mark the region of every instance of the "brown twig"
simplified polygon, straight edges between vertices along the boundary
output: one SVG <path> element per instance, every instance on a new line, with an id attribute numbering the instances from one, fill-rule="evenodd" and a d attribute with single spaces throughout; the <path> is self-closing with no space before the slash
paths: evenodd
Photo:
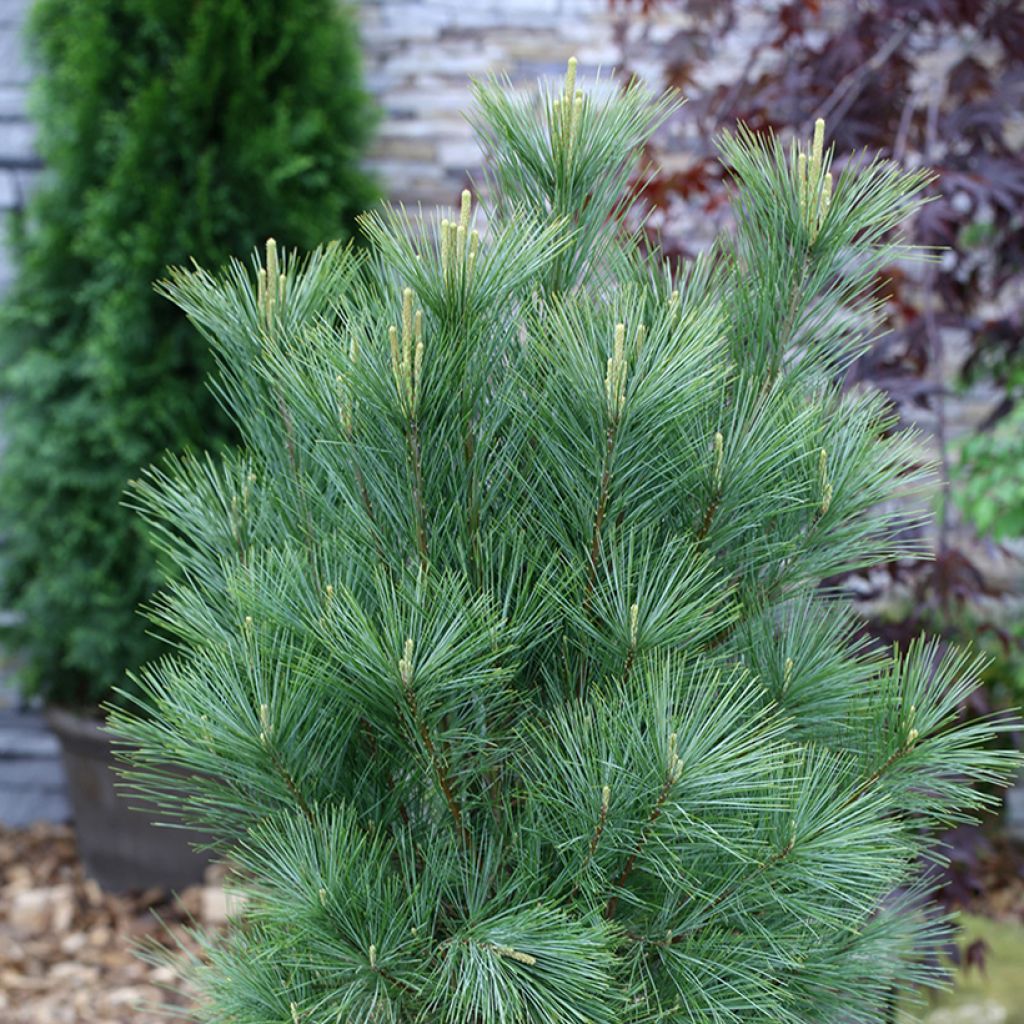
<path id="1" fill-rule="evenodd" d="M 607 512 L 611 482 L 611 467 L 617 435 L 618 422 L 616 418 L 609 423 L 606 433 L 606 441 L 598 499 L 593 522 L 591 542 L 588 559 L 587 577 L 583 602 L 583 611 L 585 616 L 589 615 L 596 581 L 601 547 L 603 525 Z M 582 697 L 586 674 L 586 664 L 582 658 L 577 683 L 577 696 Z"/>
<path id="2" fill-rule="evenodd" d="M 312 811 L 290 773 L 287 769 L 276 750 L 272 745 L 268 736 L 264 742 L 264 748 L 267 752 L 275 771 L 280 777 L 308 823 L 315 828 L 316 822 Z"/>
<path id="3" fill-rule="evenodd" d="M 470 562 L 471 577 L 477 580 L 479 573 L 479 531 L 480 515 L 477 482 L 473 464 L 476 450 L 475 439 L 468 421 L 464 442 L 464 451 L 468 480 L 466 500 L 466 526 L 468 538 L 468 555 Z"/>
<path id="4" fill-rule="evenodd" d="M 859 95 L 868 77 L 884 65 L 909 36 L 911 29 L 910 25 L 905 25 L 902 29 L 891 36 L 887 41 L 873 56 L 843 77 L 829 95 L 818 107 L 805 124 L 804 131 L 808 131 L 818 118 L 826 118 L 834 114 L 838 118 L 842 117 Z"/>
<path id="5" fill-rule="evenodd" d="M 678 777 L 675 773 L 675 763 L 671 761 L 663 784 L 648 818 L 642 829 L 636 844 L 629 856 L 615 884 L 617 889 L 622 889 L 628 880 L 635 866 L 637 859 L 648 841 L 650 830 L 660 817 L 662 813 L 664 804 L 672 788 Z M 617 908 L 619 897 L 616 892 L 608 900 L 605 910 L 605 916 L 608 920 L 613 917 Z"/>
<path id="6" fill-rule="evenodd" d="M 636 647 L 635 643 L 631 643 L 626 656 L 622 677 L 622 682 L 623 688 L 628 683 L 635 660 L 636 651 Z"/>
<path id="7" fill-rule="evenodd" d="M 425 722 L 421 717 L 415 695 L 411 687 L 407 684 L 404 688 L 406 700 L 418 732 L 426 750 L 436 777 L 460 838 L 467 847 L 471 845 L 469 835 L 464 824 L 461 808 L 456 798 L 446 764 L 437 751 Z"/>
<path id="8" fill-rule="evenodd" d="M 589 553 L 587 581 L 584 600 L 584 610 L 588 611 L 596 580 L 603 524 L 606 516 L 611 484 L 611 462 L 616 440 L 617 424 L 613 422 L 608 427 L 606 433 L 606 443 L 602 466 L 602 473 L 597 504 L 592 529 L 592 539 Z"/>
<path id="9" fill-rule="evenodd" d="M 706 510 L 701 524 L 695 536 L 695 542 L 699 544 L 706 538 L 709 531 L 715 515 L 718 509 L 720 500 L 720 492 L 713 497 Z"/>

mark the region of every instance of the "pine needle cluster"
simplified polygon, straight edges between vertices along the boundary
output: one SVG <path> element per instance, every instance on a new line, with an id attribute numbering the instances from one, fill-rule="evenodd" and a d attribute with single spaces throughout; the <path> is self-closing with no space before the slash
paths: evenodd
<path id="1" fill-rule="evenodd" d="M 958 720 L 958 704 L 975 683 L 972 658 L 923 641 L 897 655 L 864 644 L 849 608 L 820 581 L 908 548 L 894 493 L 923 479 L 913 437 L 892 428 L 883 399 L 836 383 L 877 326 L 876 274 L 901 252 L 892 232 L 914 209 L 926 175 L 870 161 L 831 177 L 822 126 L 806 150 L 741 130 L 720 143 L 735 182 L 736 231 L 708 256 L 677 272 L 623 228 L 635 158 L 675 103 L 638 85 L 591 95 L 577 88 L 573 63 L 566 82 L 533 101 L 494 81 L 476 86 L 476 124 L 490 159 L 486 231 L 467 193 L 460 210 L 417 219 L 395 210 L 366 217 L 369 253 L 329 246 L 301 259 L 270 244 L 252 268 L 176 271 L 161 288 L 210 339 L 220 366 L 216 388 L 245 442 L 227 457 L 173 459 L 144 476 L 133 497 L 160 543 L 173 579 L 151 614 L 178 646 L 141 675 L 142 708 L 114 712 L 136 789 L 214 835 L 246 900 L 230 934 L 190 968 L 203 995 L 202 1020 L 219 1024 L 562 1024 L 879 1022 L 908 987 L 937 983 L 946 922 L 925 904 L 922 880 L 935 826 L 966 820 L 988 805 L 1017 762 L 990 742 L 1007 722 Z"/>

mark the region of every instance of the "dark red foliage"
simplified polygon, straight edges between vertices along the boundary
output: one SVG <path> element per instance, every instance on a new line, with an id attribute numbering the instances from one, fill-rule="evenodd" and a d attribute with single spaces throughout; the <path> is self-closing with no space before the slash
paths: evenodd
<path id="1" fill-rule="evenodd" d="M 976 312 L 1011 282 L 1024 280 L 1024 158 L 1020 128 L 1008 138 L 1007 126 L 1024 104 L 1024 6 L 1014 0 L 849 0 L 823 5 L 816 0 L 792 0 L 782 6 L 735 80 L 701 93 L 697 66 L 713 51 L 715 36 L 734 23 L 738 0 L 608 0 L 623 17 L 641 18 L 668 7 L 685 8 L 696 28 L 678 34 L 668 48 L 666 81 L 691 87 L 683 117 L 700 124 L 700 136 L 689 145 L 687 169 L 654 179 L 647 196 L 659 208 L 678 198 L 704 212 L 719 209 L 724 185 L 715 157 L 713 137 L 741 120 L 755 129 L 807 133 L 816 117 L 825 117 L 839 158 L 862 149 L 933 167 L 938 175 L 929 203 L 914 221 L 912 242 L 948 250 L 929 283 L 942 299 L 938 326 L 966 328 L 976 351 L 969 366 L 992 370 L 988 349 L 1003 350 L 1011 358 L 1021 346 L 1018 318 L 1003 325 L 987 321 Z M 923 393 L 913 380 L 926 372 L 936 353 L 920 340 L 921 287 L 910 288 L 895 269 L 889 327 L 903 337 L 888 340 L 884 359 L 872 354 L 865 369 L 884 367 L 885 383 L 897 405 L 921 402 Z M 942 65 L 924 91 L 915 86 L 915 73 L 927 62 Z M 901 368 L 909 392 L 903 396 L 893 375 L 895 352 L 907 355 Z M 670 234 L 666 239 L 670 251 L 686 251 Z"/>
<path id="2" fill-rule="evenodd" d="M 921 278 L 894 266 L 881 286 L 888 299 L 888 333 L 850 371 L 849 382 L 869 381 L 885 389 L 900 413 L 912 420 L 924 413 L 936 420 L 940 444 L 946 444 L 944 416 L 950 383 L 936 373 L 950 329 L 970 338 L 966 372 L 1009 386 L 1012 368 L 1024 359 L 1024 315 L 1019 308 L 992 316 L 993 302 L 1009 288 L 1024 289 L 1024 131 L 1007 129 L 1024 103 L 1024 6 L 1014 0 L 849 0 L 823 5 L 814 0 L 792 0 L 781 7 L 735 80 L 691 95 L 681 116 L 700 125 L 698 136 L 687 143 L 685 169 L 655 177 L 645 195 L 652 208 L 667 210 L 682 203 L 702 215 L 720 209 L 726 187 L 716 160 L 714 137 L 740 120 L 758 130 L 807 135 L 816 117 L 825 117 L 838 161 L 861 149 L 932 168 L 938 173 L 927 203 L 910 226 L 910 242 L 943 251 Z M 926 612 L 906 624 L 908 636 L 936 611 L 985 591 L 984 576 L 943 530 L 935 560 L 919 565 L 903 562 L 889 568 L 916 593 Z M 669 45 L 667 80 L 682 83 L 699 80 L 697 64 L 706 57 L 716 34 L 734 22 L 739 0 L 721 0 L 712 6 L 689 0 L 611 0 L 623 17 L 642 18 L 657 9 L 685 8 L 696 28 Z M 670 256 L 691 256 L 689 240 L 672 236 L 671 219 L 661 238 Z M 1017 396 L 1009 391 L 983 429 L 1008 412 Z M 919 87 L 920 69 L 930 67 L 927 88 Z"/>
<path id="3" fill-rule="evenodd" d="M 980 429 L 989 429 L 1018 400 L 1024 356 L 1024 310 L 999 298 L 1024 292 L 1024 131 L 1012 120 L 1024 106 L 1024 5 L 1016 0 L 795 0 L 783 5 L 733 80 L 701 93 L 699 63 L 712 53 L 716 36 L 734 24 L 740 0 L 609 0 L 623 18 L 641 18 L 657 9 L 684 8 L 696 27 L 672 42 L 666 79 L 689 95 L 681 117 L 700 129 L 686 144 L 684 169 L 655 177 L 645 195 L 652 208 L 667 211 L 682 204 L 700 216 L 720 210 L 726 187 L 714 152 L 714 136 L 744 120 L 752 129 L 809 135 L 815 117 L 825 117 L 838 162 L 854 151 L 866 150 L 937 171 L 929 200 L 909 229 L 911 243 L 941 248 L 941 257 L 922 273 L 893 267 L 880 284 L 887 301 L 888 333 L 849 371 L 848 382 L 868 381 L 884 389 L 904 419 L 930 418 L 941 450 L 947 447 L 946 406 L 953 382 L 941 378 L 947 336 L 968 337 L 967 379 L 983 378 L 1003 387 L 1006 395 Z M 899 592 L 905 615 L 866 623 L 877 640 L 904 645 L 926 628 L 956 642 L 980 637 L 995 652 L 1020 643 L 995 623 L 959 614 L 971 602 L 999 596 L 973 559 L 944 525 L 936 537 L 934 557 L 924 561 L 900 560 L 856 581 L 857 593 L 869 600 Z M 1014 884 L 1024 892 L 1021 852 L 1006 843 L 994 845 L 980 830 L 964 828 L 950 833 L 951 864 L 938 882 L 947 905 L 978 908 L 985 887 Z M 661 239 L 669 256 L 691 257 L 689 239 L 672 236 L 671 217 Z M 990 714 L 992 694 L 985 688 L 963 710 L 964 715 Z M 966 965 L 984 968 L 984 948 L 976 945 L 961 952 Z M 919 88 L 920 68 L 931 67 L 928 89 Z"/>

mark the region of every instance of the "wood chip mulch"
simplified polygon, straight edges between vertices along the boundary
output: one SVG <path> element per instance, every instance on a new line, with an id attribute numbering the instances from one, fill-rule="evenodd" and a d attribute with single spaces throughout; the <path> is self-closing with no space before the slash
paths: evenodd
<path id="1" fill-rule="evenodd" d="M 159 889 L 126 896 L 107 893 L 86 877 L 77 858 L 73 833 L 69 827 L 41 824 L 22 829 L 0 828 L 0 1020 L 5 1024 L 179 1024 L 190 998 L 170 967 L 149 965 L 133 955 L 132 947 L 141 940 L 153 940 L 167 947 L 181 941 L 188 949 L 195 946 L 186 934 L 190 922 L 215 927 L 224 922 L 225 902 L 216 867 L 208 870 L 208 885 L 191 887 L 173 899 Z"/>

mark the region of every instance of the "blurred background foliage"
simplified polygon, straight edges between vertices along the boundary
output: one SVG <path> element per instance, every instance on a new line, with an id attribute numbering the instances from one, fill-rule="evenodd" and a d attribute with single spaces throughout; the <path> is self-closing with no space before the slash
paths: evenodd
<path id="1" fill-rule="evenodd" d="M 6 538 L 0 575 L 0 605 L 21 613 L 8 644 L 26 654 L 25 680 L 51 702 L 77 706 L 95 703 L 158 648 L 136 610 L 157 585 L 153 558 L 133 515 L 120 505 L 129 478 L 167 448 L 214 447 L 227 439 L 227 424 L 203 380 L 210 366 L 206 342 L 152 287 L 170 263 L 218 264 L 271 236 L 301 248 L 352 235 L 355 215 L 375 200 L 376 188 L 359 163 L 376 115 L 361 84 L 359 47 L 351 14 L 332 0 L 198 0 L 183 5 L 160 0 L 38 0 L 28 32 L 37 69 L 32 106 L 46 175 L 12 232 L 19 275 L 0 312 L 0 367 L 7 449 L 0 467 L 0 517 Z"/>
<path id="2" fill-rule="evenodd" d="M 740 14 L 738 0 L 609 0 L 623 14 L 623 44 L 642 36 L 644 24 L 669 7 L 686 8 L 701 30 L 679 36 L 665 76 L 689 96 L 676 137 L 668 133 L 650 157 L 667 165 L 647 190 L 651 227 L 681 259 L 694 254 L 728 211 L 724 200 L 728 186 L 716 158 L 714 138 L 740 120 L 757 129 L 805 136 L 816 117 L 825 117 L 839 166 L 866 151 L 937 171 L 929 202 L 908 227 L 911 242 L 935 251 L 931 263 L 888 267 L 877 283 L 887 309 L 886 332 L 848 374 L 849 387 L 878 386 L 887 392 L 904 425 L 923 427 L 928 442 L 922 456 L 935 460 L 940 477 L 930 559 L 896 561 L 840 583 L 855 590 L 874 636 L 904 645 L 923 629 L 979 646 L 991 656 L 990 687 L 975 699 L 975 714 L 1024 699 L 1024 613 L 1020 539 L 1024 534 L 1024 334 L 1024 6 L 1014 0 L 794 0 L 783 2 L 734 78 L 704 89 L 694 71 Z"/>

